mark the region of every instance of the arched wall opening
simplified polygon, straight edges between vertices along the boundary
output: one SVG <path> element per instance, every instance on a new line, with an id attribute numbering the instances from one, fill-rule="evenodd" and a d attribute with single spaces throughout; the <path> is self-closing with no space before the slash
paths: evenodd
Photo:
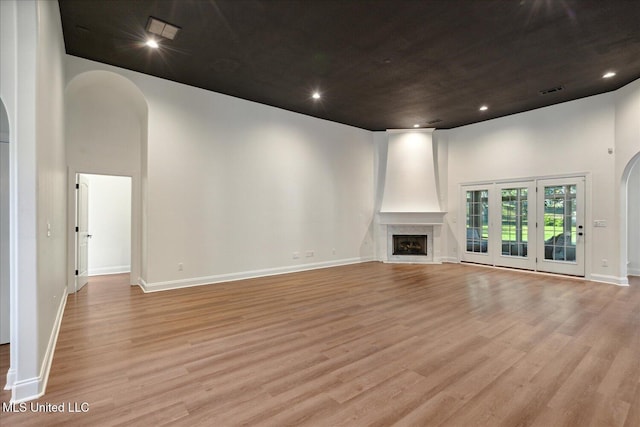
<path id="1" fill-rule="evenodd" d="M 68 218 L 69 240 L 68 250 L 69 292 L 76 292 L 79 288 L 75 280 L 76 256 L 75 234 L 76 210 L 75 184 L 78 174 L 110 175 L 131 177 L 131 284 L 138 283 L 145 275 L 144 228 L 145 224 L 143 212 L 146 176 L 146 161 L 148 126 L 148 107 L 145 97 L 139 88 L 129 80 L 118 74 L 106 71 L 90 71 L 78 75 L 69 82 L 65 91 L 66 131 L 66 143 L 69 189 Z"/>
<path id="2" fill-rule="evenodd" d="M 622 216 L 621 245 L 622 275 L 626 277 L 627 275 L 640 276 L 640 151 L 627 163 L 622 176 L 622 206 L 621 210 Z"/>
<path id="3" fill-rule="evenodd" d="M 1 98 L 0 101 L 0 345 L 10 343 L 11 306 L 10 303 L 11 299 L 10 282 L 10 180 L 10 132 L 8 116 L 5 106 Z"/>

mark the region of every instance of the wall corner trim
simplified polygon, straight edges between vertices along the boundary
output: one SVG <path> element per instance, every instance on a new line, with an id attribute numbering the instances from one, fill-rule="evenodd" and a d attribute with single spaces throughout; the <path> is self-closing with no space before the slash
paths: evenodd
<path id="1" fill-rule="evenodd" d="M 263 277 L 327 268 L 360 263 L 375 261 L 374 256 L 369 257 L 360 257 L 343 259 L 331 261 L 288 266 L 234 273 L 223 274 L 217 275 L 152 283 L 148 283 L 141 278 L 138 279 L 138 286 L 146 293 L 177 289 L 188 287 L 207 285 Z"/>
<path id="2" fill-rule="evenodd" d="M 11 387 L 12 391 L 11 403 L 19 403 L 36 399 L 44 395 L 45 393 L 59 333 L 62 320 L 67 300 L 68 291 L 66 285 L 62 292 L 62 297 L 53 326 L 45 354 L 41 365 L 40 374 L 36 377 L 23 380 L 15 381 Z"/>

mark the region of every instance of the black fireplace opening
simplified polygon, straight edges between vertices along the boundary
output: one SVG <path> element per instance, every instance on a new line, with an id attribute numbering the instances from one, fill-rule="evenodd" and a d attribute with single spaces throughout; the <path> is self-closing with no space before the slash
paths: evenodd
<path id="1" fill-rule="evenodd" d="M 393 255 L 427 256 L 427 235 L 393 235 Z"/>

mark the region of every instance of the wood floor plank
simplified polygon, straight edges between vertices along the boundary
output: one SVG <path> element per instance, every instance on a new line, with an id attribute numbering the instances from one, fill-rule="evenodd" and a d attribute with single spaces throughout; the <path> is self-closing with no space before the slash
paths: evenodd
<path id="1" fill-rule="evenodd" d="M 632 278 L 629 287 L 466 265 L 405 265 L 368 263 L 148 294 L 128 285 L 128 275 L 92 277 L 86 288 L 68 297 L 46 393 L 37 403 L 89 403 L 88 413 L 0 413 L 0 424 L 14 426 L 114 426 L 118 425 L 225 426 L 366 426 L 598 426 L 637 427 L 640 420 L 640 278 Z M 0 346 L 0 372 L 9 368 L 9 345 Z M 2 402 L 8 402 L 10 393 L 1 391 Z"/>

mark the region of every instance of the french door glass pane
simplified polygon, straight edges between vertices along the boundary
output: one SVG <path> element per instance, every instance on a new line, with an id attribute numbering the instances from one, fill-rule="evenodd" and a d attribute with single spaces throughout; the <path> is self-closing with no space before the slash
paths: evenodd
<path id="1" fill-rule="evenodd" d="M 467 252 L 487 253 L 488 249 L 488 220 L 489 216 L 488 201 L 488 190 L 475 190 L 466 192 L 466 222 Z"/>
<path id="2" fill-rule="evenodd" d="M 502 255 L 526 257 L 528 250 L 528 188 L 512 188 L 510 189 L 503 189 L 501 193 L 501 213 L 502 217 L 501 224 Z"/>
<path id="3" fill-rule="evenodd" d="M 577 189 L 575 184 L 572 185 L 548 186 L 544 186 L 544 222 L 545 254 L 544 256 L 546 260 L 566 261 L 576 261 L 576 199 Z"/>

